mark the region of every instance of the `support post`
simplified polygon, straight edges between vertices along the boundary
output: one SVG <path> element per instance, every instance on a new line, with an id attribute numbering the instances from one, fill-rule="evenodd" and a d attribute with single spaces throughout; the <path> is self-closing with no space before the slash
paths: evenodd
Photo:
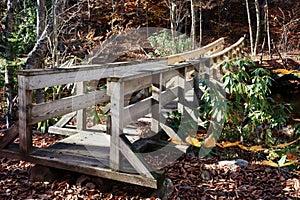
<path id="1" fill-rule="evenodd" d="M 184 109 L 186 102 L 186 94 L 187 90 L 186 81 L 186 67 L 182 68 L 181 67 L 178 71 L 179 75 L 178 73 L 178 112 L 182 114 L 184 113 Z"/>
<path id="2" fill-rule="evenodd" d="M 20 152 L 27 154 L 31 153 L 32 151 L 32 126 L 30 125 L 29 124 L 31 117 L 32 96 L 32 90 L 27 90 L 26 87 L 27 78 L 25 76 L 19 75 L 18 77 L 18 81 L 19 107 L 19 138 L 20 142 L 19 144 Z"/>
<path id="3" fill-rule="evenodd" d="M 111 125 L 112 123 L 111 130 L 110 151 L 110 168 L 113 170 L 118 171 L 121 169 L 121 165 L 120 160 L 121 160 L 120 149 L 120 136 L 123 132 L 124 105 L 124 82 L 123 82 L 118 79 L 110 79 L 108 83 L 109 84 L 109 88 L 111 88 Z"/>
<path id="4" fill-rule="evenodd" d="M 162 110 L 161 101 L 162 83 L 162 73 L 158 73 L 160 74 L 154 74 L 152 78 L 152 99 L 153 97 L 152 106 L 151 113 L 152 113 L 151 132 L 154 133 L 158 133 L 161 129 L 160 122 L 161 124 L 161 108 Z"/>
<path id="5" fill-rule="evenodd" d="M 77 111 L 77 129 L 80 130 L 86 130 L 86 117 L 87 119 L 86 112 L 86 108 L 82 109 Z M 79 82 L 81 83 L 77 83 L 76 93 L 79 94 L 83 94 L 87 91 L 86 86 L 86 82 Z"/>

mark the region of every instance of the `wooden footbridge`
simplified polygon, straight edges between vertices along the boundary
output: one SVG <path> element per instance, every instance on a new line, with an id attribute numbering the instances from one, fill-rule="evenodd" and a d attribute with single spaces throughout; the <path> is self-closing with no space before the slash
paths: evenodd
<path id="1" fill-rule="evenodd" d="M 0 142 L 0 156 L 29 161 L 40 165 L 62 169 L 153 188 L 157 188 L 164 179 L 163 173 L 152 169 L 140 153 L 134 148 L 130 139 L 130 134 L 126 132 L 126 128 L 141 117 L 151 114 L 151 133 L 158 133 L 162 128 L 170 137 L 185 141 L 168 127 L 161 123 L 162 119 L 161 111 L 164 105 L 176 99 L 178 103 L 178 109 L 181 113 L 186 101 L 186 93 L 194 89 L 187 85 L 193 85 L 193 73 L 195 78 L 207 77 L 220 78 L 219 64 L 225 60 L 241 57 L 244 38 L 242 38 L 230 47 L 224 49 L 224 37 L 216 41 L 196 50 L 174 55 L 164 58 L 152 60 L 80 66 L 64 68 L 37 70 L 22 70 L 18 72 L 19 118 L 18 123 L 10 130 L 5 133 Z M 46 148 L 37 148 L 32 145 L 32 126 L 37 123 L 57 116 L 63 116 L 59 123 L 49 129 L 53 133 L 66 135 L 66 138 Z M 35 100 L 35 90 L 69 83 L 76 83 L 76 94 L 65 98 L 37 104 Z M 91 128 L 86 126 L 87 115 L 85 110 L 89 107 L 109 102 L 110 108 L 106 125 L 101 125 Z M 128 98 L 133 92 L 152 87 L 147 97 L 132 104 L 128 104 Z M 103 89 L 91 90 L 91 83 L 105 78 L 107 87 Z M 75 114 L 77 127 L 73 129 L 64 126 Z M 183 149 L 178 147 L 174 143 L 174 149 Z M 20 142 L 14 142 L 18 136 Z"/>

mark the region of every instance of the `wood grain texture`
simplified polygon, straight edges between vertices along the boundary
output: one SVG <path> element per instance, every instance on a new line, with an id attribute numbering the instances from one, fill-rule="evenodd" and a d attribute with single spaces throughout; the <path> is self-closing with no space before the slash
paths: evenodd
<path id="1" fill-rule="evenodd" d="M 18 85 L 19 105 L 19 137 L 20 143 L 19 147 L 21 152 L 26 154 L 32 152 L 32 126 L 28 124 L 29 121 L 31 117 L 32 97 L 32 90 L 26 90 L 26 86 L 27 82 L 26 77 L 22 76 L 18 76 Z"/>

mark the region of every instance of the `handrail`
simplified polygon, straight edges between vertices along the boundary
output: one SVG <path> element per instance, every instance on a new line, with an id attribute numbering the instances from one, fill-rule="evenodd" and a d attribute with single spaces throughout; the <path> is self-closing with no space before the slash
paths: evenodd
<path id="1" fill-rule="evenodd" d="M 229 56 L 233 56 L 233 53 L 228 54 L 228 52 L 239 52 L 238 48 L 243 43 L 244 37 L 230 47 L 223 50 L 224 38 L 221 38 L 210 44 L 192 51 L 187 52 L 170 56 L 166 58 L 155 59 L 144 61 L 125 62 L 115 63 L 110 63 L 102 65 L 85 65 L 66 68 L 61 68 L 41 70 L 37 69 L 33 70 L 20 70 L 18 74 L 19 90 L 19 124 L 20 146 L 20 151 L 27 153 L 31 151 L 32 147 L 31 125 L 39 121 L 44 120 L 88 107 L 94 103 L 98 103 L 110 100 L 109 94 L 110 89 L 106 90 L 87 92 L 83 89 L 76 95 L 58 100 L 39 104 L 33 104 L 33 90 L 58 85 L 72 83 L 81 83 L 102 78 L 116 77 L 124 76 L 123 81 L 136 78 L 140 78 L 143 82 L 143 76 L 163 74 L 167 79 L 182 73 L 183 68 L 185 72 L 193 70 L 193 64 L 187 60 L 195 60 L 205 56 L 212 59 L 217 58 L 225 54 Z M 75 102 L 76 106 L 70 105 Z M 147 84 L 140 84 L 141 87 Z M 188 61 L 185 63 L 180 63 L 184 61 Z"/>
<path id="2" fill-rule="evenodd" d="M 204 56 L 205 55 L 209 55 L 217 52 L 223 49 L 224 47 L 224 38 L 219 38 L 219 39 L 203 47 L 201 47 L 197 49 L 186 52 L 181 53 L 173 55 L 167 57 L 168 59 L 168 65 L 170 65 L 176 63 L 182 62 L 199 58 Z"/>

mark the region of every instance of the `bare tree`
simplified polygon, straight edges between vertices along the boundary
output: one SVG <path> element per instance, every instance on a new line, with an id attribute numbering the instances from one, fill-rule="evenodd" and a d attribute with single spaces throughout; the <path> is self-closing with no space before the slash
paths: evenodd
<path id="1" fill-rule="evenodd" d="M 247 15 L 249 28 L 249 36 L 250 44 L 251 52 L 252 56 L 254 54 L 253 39 L 253 33 L 252 28 L 251 17 L 250 13 L 249 4 L 248 0 L 245 0 L 246 4 Z"/>
<path id="2" fill-rule="evenodd" d="M 271 55 L 271 41 L 270 28 L 269 15 L 269 11 L 268 0 L 266 0 L 266 9 L 265 7 L 266 11 L 265 13 L 266 29 L 267 35 L 268 45 L 269 55 Z"/>
<path id="3" fill-rule="evenodd" d="M 45 28 L 46 22 L 45 23 L 46 15 L 46 9 L 45 0 L 37 0 L 37 41 L 40 38 Z"/>
<path id="4" fill-rule="evenodd" d="M 37 41 L 34 47 L 30 53 L 28 54 L 27 59 L 25 63 L 25 69 L 28 69 L 39 68 L 39 67 L 43 61 L 47 51 L 47 47 L 49 39 L 50 37 L 50 42 L 53 38 L 54 22 L 54 12 L 52 11 L 49 18 L 47 25 Z M 55 1 L 56 7 L 56 15 L 59 16 L 61 15 L 65 7 L 66 1 L 67 0 L 61 0 L 59 1 Z M 57 24 L 59 25 L 61 21 L 61 17 L 57 17 Z"/>
<path id="5" fill-rule="evenodd" d="M 256 16 L 256 37 L 253 53 L 253 55 L 256 55 L 257 54 L 257 50 L 259 42 L 260 30 L 260 5 L 258 0 L 255 0 L 255 4 Z"/>
<path id="6" fill-rule="evenodd" d="M 6 58 L 7 62 L 5 66 L 5 85 L 7 101 L 8 108 L 6 116 L 6 122 L 7 128 L 9 128 L 11 120 L 13 107 L 13 99 L 14 95 L 13 90 L 13 82 L 12 84 L 13 76 L 13 65 L 10 63 L 12 62 L 14 58 L 12 50 L 12 46 L 9 40 L 10 36 L 11 38 L 11 33 L 13 29 L 14 23 L 15 12 L 14 11 L 17 1 L 13 0 L 7 0 L 7 4 L 6 23 L 6 30 L 5 34 L 6 40 Z"/>
<path id="7" fill-rule="evenodd" d="M 190 4 L 191 9 L 190 7 L 191 11 L 191 21 L 192 19 L 191 30 L 190 35 L 192 42 L 192 49 L 195 49 L 195 28 L 196 24 L 195 9 L 194 11 L 195 7 L 194 0 L 190 0 L 191 6 Z"/>
<path id="8" fill-rule="evenodd" d="M 44 30 L 45 30 L 46 22 L 46 9 L 45 0 L 37 0 L 37 41 L 41 36 Z M 44 101 L 44 94 L 43 89 L 38 89 L 36 92 L 36 99 L 37 103 L 40 103 Z M 36 66 L 39 68 L 43 68 L 43 64 L 41 62 L 40 65 Z"/>
<path id="9" fill-rule="evenodd" d="M 58 63 L 58 32 L 57 15 L 57 0 L 52 0 L 52 5 L 53 21 L 53 43 L 52 47 L 53 47 L 52 57 L 53 63 L 53 67 L 57 67 Z"/>
<path id="10" fill-rule="evenodd" d="M 199 3 L 199 45 L 201 48 L 202 44 L 202 36 L 203 38 L 202 34 L 203 36 L 202 29 L 202 0 L 200 0 Z"/>
<path id="11" fill-rule="evenodd" d="M 255 42 L 254 42 L 252 26 L 251 17 L 249 6 L 249 4 L 248 0 L 245 0 L 246 6 L 247 14 L 249 29 L 249 37 L 250 41 L 251 53 L 252 55 L 256 55 L 257 54 L 257 50 L 259 42 L 260 32 L 260 12 L 260 5 L 258 0 L 256 0 L 254 1 L 255 5 L 256 21 L 256 35 Z"/>
<path id="12" fill-rule="evenodd" d="M 176 36 L 176 32 L 178 29 L 180 23 L 186 18 L 186 14 L 182 14 L 182 11 L 183 13 L 185 3 L 189 1 L 177 0 L 165 0 L 166 5 L 169 7 L 170 11 L 170 23 L 172 35 L 174 37 Z"/>

